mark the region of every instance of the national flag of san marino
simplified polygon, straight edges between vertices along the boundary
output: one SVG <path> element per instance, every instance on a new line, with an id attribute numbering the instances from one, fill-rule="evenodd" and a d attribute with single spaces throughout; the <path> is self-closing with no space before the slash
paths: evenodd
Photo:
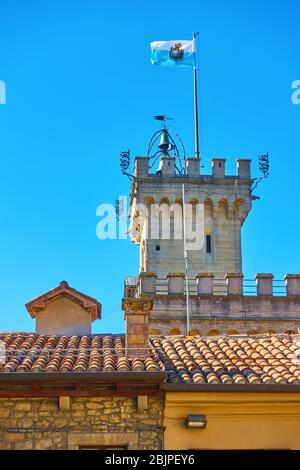
<path id="1" fill-rule="evenodd" d="M 195 66 L 195 51 L 194 40 L 173 40 L 171 41 L 161 41 L 151 42 L 150 46 L 152 54 L 151 55 L 151 63 L 155 65 L 182 67 Z"/>

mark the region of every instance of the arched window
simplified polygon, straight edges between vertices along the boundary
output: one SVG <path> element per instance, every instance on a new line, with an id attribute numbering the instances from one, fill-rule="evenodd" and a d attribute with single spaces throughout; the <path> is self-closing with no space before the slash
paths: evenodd
<path id="1" fill-rule="evenodd" d="M 194 328 L 195 329 L 191 329 L 189 333 L 190 336 L 195 336 L 200 335 L 200 331 L 198 329 Z"/>
<path id="2" fill-rule="evenodd" d="M 212 329 L 208 331 L 207 336 L 217 336 L 221 333 L 218 332 L 220 331 L 216 329 Z"/>
<path id="3" fill-rule="evenodd" d="M 174 328 L 169 330 L 169 335 L 181 335 L 181 333 L 179 329 Z"/>
<path id="4" fill-rule="evenodd" d="M 237 330 L 235 329 L 234 329 L 230 329 L 229 331 L 228 329 L 227 335 L 237 335 L 241 333 Z"/>
<path id="5" fill-rule="evenodd" d="M 248 336 L 255 335 L 259 334 L 258 333 L 258 331 L 254 329 L 251 329 L 247 331 Z"/>

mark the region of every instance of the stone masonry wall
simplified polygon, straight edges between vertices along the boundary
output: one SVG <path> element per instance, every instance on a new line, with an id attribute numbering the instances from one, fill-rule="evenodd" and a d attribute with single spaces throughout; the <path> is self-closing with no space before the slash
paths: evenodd
<path id="1" fill-rule="evenodd" d="M 241 227 L 251 208 L 252 198 L 250 193 L 251 179 L 236 176 L 219 178 L 209 175 L 182 179 L 177 176 L 162 177 L 143 171 L 133 183 L 132 189 L 131 216 L 131 236 L 133 241 L 140 245 L 141 255 L 140 271 L 154 272 L 161 278 L 165 278 L 169 272 L 184 272 L 183 239 L 174 237 L 171 224 L 170 238 L 162 239 L 158 232 L 151 231 L 150 225 L 162 228 L 162 224 L 158 218 L 151 218 L 150 211 L 152 203 L 171 207 L 182 200 L 182 183 L 186 182 L 185 195 L 186 204 L 196 201 L 200 204 L 204 204 L 204 235 L 211 235 L 211 253 L 206 253 L 205 238 L 202 249 L 189 248 L 189 275 L 194 278 L 198 272 L 213 272 L 216 278 L 223 279 L 227 273 L 235 273 L 242 272 L 241 245 Z M 149 234 L 145 228 L 146 210 L 140 215 L 139 208 L 147 205 L 149 214 L 148 221 Z M 163 218 L 165 226 L 171 219 L 167 211 L 163 210 Z M 140 164 L 142 159 L 138 159 Z"/>
<path id="2" fill-rule="evenodd" d="M 0 399 L 0 449 L 45 449 L 52 450 L 75 449 L 83 445 L 109 446 L 128 445 L 130 449 L 162 449 L 163 435 L 162 427 L 163 413 L 163 400 L 159 398 L 148 398 L 148 411 L 138 411 L 137 398 L 115 397 L 97 397 L 95 398 L 71 398 L 71 408 L 68 412 L 59 409 L 58 398 L 36 399 Z"/>
<path id="3" fill-rule="evenodd" d="M 251 334 L 262 334 L 270 332 L 283 333 L 290 331 L 297 333 L 300 328 L 300 296 L 225 296 L 211 295 L 195 296 L 191 295 L 190 300 L 190 309 L 191 329 L 196 330 L 192 334 L 211 335 L 210 330 L 215 330 L 215 334 L 229 334 L 232 329 L 241 334 L 248 334 L 249 331 L 253 330 Z M 154 301 L 153 308 L 149 320 L 149 335 L 186 334 L 186 298 L 182 295 L 159 295 L 153 297 Z"/>

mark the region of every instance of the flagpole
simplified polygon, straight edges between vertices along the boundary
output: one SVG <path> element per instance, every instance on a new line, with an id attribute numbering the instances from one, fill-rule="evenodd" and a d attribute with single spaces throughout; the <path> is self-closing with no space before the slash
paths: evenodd
<path id="1" fill-rule="evenodd" d="M 194 115 L 195 137 L 195 157 L 200 160 L 199 132 L 198 117 L 198 102 L 197 81 L 197 53 L 196 46 L 197 42 L 196 40 L 199 33 L 194 32 L 193 34 L 194 48 L 194 53 L 195 55 L 193 71 L 194 85 Z"/>

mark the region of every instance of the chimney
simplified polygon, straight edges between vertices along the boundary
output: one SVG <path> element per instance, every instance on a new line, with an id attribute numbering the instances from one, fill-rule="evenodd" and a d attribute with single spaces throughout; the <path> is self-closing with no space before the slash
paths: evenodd
<path id="1" fill-rule="evenodd" d="M 127 298 L 122 300 L 122 308 L 124 312 L 124 318 L 126 321 L 126 354 L 129 359 L 138 357 L 141 358 L 145 358 L 149 353 L 149 346 L 148 342 L 149 338 L 149 317 L 153 307 L 153 300 L 149 299 L 135 298 Z"/>
<path id="2" fill-rule="evenodd" d="M 59 286 L 40 296 L 27 303 L 26 307 L 29 313 L 36 321 L 36 333 L 48 335 L 84 335 L 91 334 L 91 325 L 93 321 L 101 318 L 101 304 L 96 300 L 70 287 L 66 281 L 62 281 Z"/>

